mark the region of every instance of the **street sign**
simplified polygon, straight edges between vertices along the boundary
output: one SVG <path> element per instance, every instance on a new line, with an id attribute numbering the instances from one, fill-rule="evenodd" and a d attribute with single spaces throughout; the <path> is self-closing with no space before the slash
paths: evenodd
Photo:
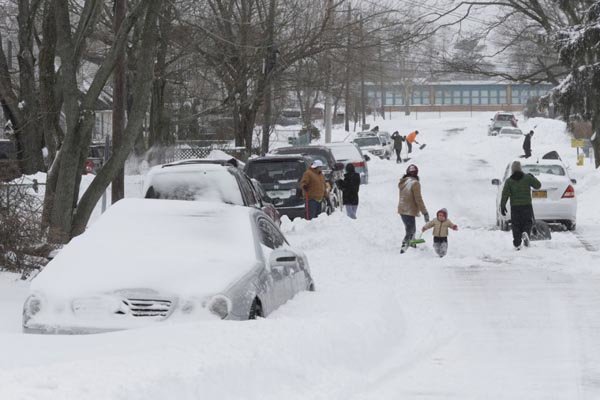
<path id="1" fill-rule="evenodd" d="M 585 139 L 573 139 L 572 138 L 571 143 L 572 148 L 581 148 L 585 147 Z"/>

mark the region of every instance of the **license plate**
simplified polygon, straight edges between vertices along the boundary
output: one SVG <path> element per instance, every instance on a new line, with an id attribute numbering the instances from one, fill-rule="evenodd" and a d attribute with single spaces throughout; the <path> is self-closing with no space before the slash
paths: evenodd
<path id="1" fill-rule="evenodd" d="M 547 191 L 533 191 L 532 194 L 532 198 L 547 198 Z"/>

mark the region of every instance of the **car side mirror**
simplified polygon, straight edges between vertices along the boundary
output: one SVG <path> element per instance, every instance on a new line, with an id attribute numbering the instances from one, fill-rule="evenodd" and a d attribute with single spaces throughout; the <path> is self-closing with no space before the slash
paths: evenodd
<path id="1" fill-rule="evenodd" d="M 367 155 L 365 155 L 367 154 L 363 155 L 364 160 L 368 162 L 369 161 L 372 159 Z"/>
<path id="2" fill-rule="evenodd" d="M 287 267 L 296 267 L 298 261 L 298 257 L 293 251 L 284 248 L 280 248 L 272 251 L 269 257 L 269 268 L 273 271 L 284 269 Z"/>
<path id="3" fill-rule="evenodd" d="M 343 170 L 345 167 L 344 163 L 336 163 L 334 166 L 334 170 L 339 171 Z"/>
<path id="4" fill-rule="evenodd" d="M 500 184 L 500 180 L 498 179 L 492 179 L 492 182 L 491 180 L 492 185 L 499 186 Z"/>
<path id="5" fill-rule="evenodd" d="M 571 181 L 573 184 L 577 184 L 577 180 L 575 179 L 571 179 Z"/>

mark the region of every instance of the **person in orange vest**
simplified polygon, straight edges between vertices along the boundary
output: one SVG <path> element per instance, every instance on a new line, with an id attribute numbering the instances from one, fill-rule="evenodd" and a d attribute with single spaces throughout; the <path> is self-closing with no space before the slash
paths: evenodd
<path id="1" fill-rule="evenodd" d="M 419 134 L 418 130 L 415 130 L 407 135 L 406 140 L 408 148 L 408 153 L 411 153 L 412 151 L 412 144 L 414 143 L 419 144 L 416 139 L 418 134 Z"/>

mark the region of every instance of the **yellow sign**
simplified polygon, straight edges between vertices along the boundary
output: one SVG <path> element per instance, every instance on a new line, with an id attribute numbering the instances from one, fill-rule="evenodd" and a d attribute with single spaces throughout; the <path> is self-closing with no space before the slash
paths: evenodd
<path id="1" fill-rule="evenodd" d="M 583 148 L 585 145 L 585 140 L 583 139 L 573 139 L 572 138 L 571 143 L 572 148 Z"/>

